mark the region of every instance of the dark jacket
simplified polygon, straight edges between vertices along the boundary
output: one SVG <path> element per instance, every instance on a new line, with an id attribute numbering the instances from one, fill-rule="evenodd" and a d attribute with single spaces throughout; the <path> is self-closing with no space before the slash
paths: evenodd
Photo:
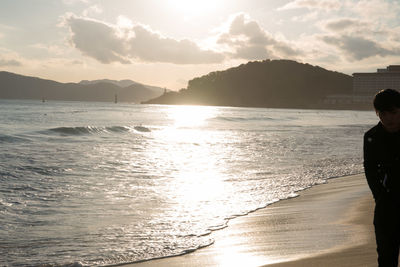
<path id="1" fill-rule="evenodd" d="M 382 197 L 391 199 L 400 204 L 400 133 L 388 133 L 383 127 L 381 123 L 379 123 L 364 134 L 364 143 L 363 147 L 364 153 L 364 168 L 366 177 L 374 198 L 377 203 L 381 197 Z"/>

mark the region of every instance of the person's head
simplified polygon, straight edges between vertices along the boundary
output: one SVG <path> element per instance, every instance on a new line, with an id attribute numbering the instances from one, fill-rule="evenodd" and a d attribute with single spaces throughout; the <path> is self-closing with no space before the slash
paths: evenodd
<path id="1" fill-rule="evenodd" d="M 397 90 L 391 89 L 386 89 L 380 91 L 375 95 L 373 103 L 376 112 L 381 122 L 385 129 L 389 132 L 400 132 L 400 94 Z"/>

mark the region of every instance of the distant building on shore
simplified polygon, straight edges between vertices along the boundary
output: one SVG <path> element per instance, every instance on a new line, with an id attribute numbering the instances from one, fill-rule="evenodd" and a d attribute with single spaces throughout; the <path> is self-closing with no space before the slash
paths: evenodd
<path id="1" fill-rule="evenodd" d="M 373 97 L 378 91 L 383 89 L 390 88 L 400 90 L 400 65 L 391 65 L 384 69 L 378 69 L 377 72 L 371 73 L 353 73 L 353 103 L 371 103 Z"/>
<path id="2" fill-rule="evenodd" d="M 356 107 L 364 109 L 371 109 L 373 98 L 378 91 L 389 88 L 400 90 L 400 65 L 390 65 L 383 69 L 378 69 L 377 72 L 369 73 L 353 73 L 353 89 L 351 95 L 345 94 L 328 95 L 322 100 L 322 104 L 328 107 Z"/>

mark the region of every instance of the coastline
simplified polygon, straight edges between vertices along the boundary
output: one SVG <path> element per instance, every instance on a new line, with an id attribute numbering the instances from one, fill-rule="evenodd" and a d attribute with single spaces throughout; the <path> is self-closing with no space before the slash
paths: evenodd
<path id="1" fill-rule="evenodd" d="M 334 266 L 352 267 L 354 266 L 373 267 L 377 266 L 377 258 L 374 231 L 371 217 L 373 213 L 371 206 L 371 200 L 369 196 L 360 200 L 356 209 L 356 217 L 349 221 L 350 223 L 365 227 L 369 230 L 364 243 L 360 245 L 345 247 L 337 251 L 333 251 L 310 257 L 308 257 L 292 261 L 273 264 L 267 264 L 262 267 L 312 267 L 323 266 L 327 267 Z"/>
<path id="2" fill-rule="evenodd" d="M 227 228 L 212 232 L 211 237 L 216 241 L 211 245 L 188 254 L 122 265 L 127 267 L 166 266 L 263 266 L 280 267 L 303 266 L 376 266 L 375 242 L 372 222 L 373 214 L 373 200 L 363 174 L 330 179 L 325 184 L 317 185 L 300 192 L 298 197 L 280 201 L 244 216 L 230 220 Z"/>

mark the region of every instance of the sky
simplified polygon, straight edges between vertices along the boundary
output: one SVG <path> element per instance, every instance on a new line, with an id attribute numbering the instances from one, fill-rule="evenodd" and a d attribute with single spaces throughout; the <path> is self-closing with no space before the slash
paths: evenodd
<path id="1" fill-rule="evenodd" d="M 129 79 L 145 84 L 163 87 L 174 90 L 186 88 L 189 80 L 215 71 L 224 70 L 250 61 L 270 59 L 288 59 L 317 66 L 351 75 L 356 72 L 374 72 L 389 65 L 400 64 L 400 1 L 396 0 L 112 0 L 0 0 L 0 70 L 64 82 L 75 82 L 107 78 L 116 80 Z"/>

